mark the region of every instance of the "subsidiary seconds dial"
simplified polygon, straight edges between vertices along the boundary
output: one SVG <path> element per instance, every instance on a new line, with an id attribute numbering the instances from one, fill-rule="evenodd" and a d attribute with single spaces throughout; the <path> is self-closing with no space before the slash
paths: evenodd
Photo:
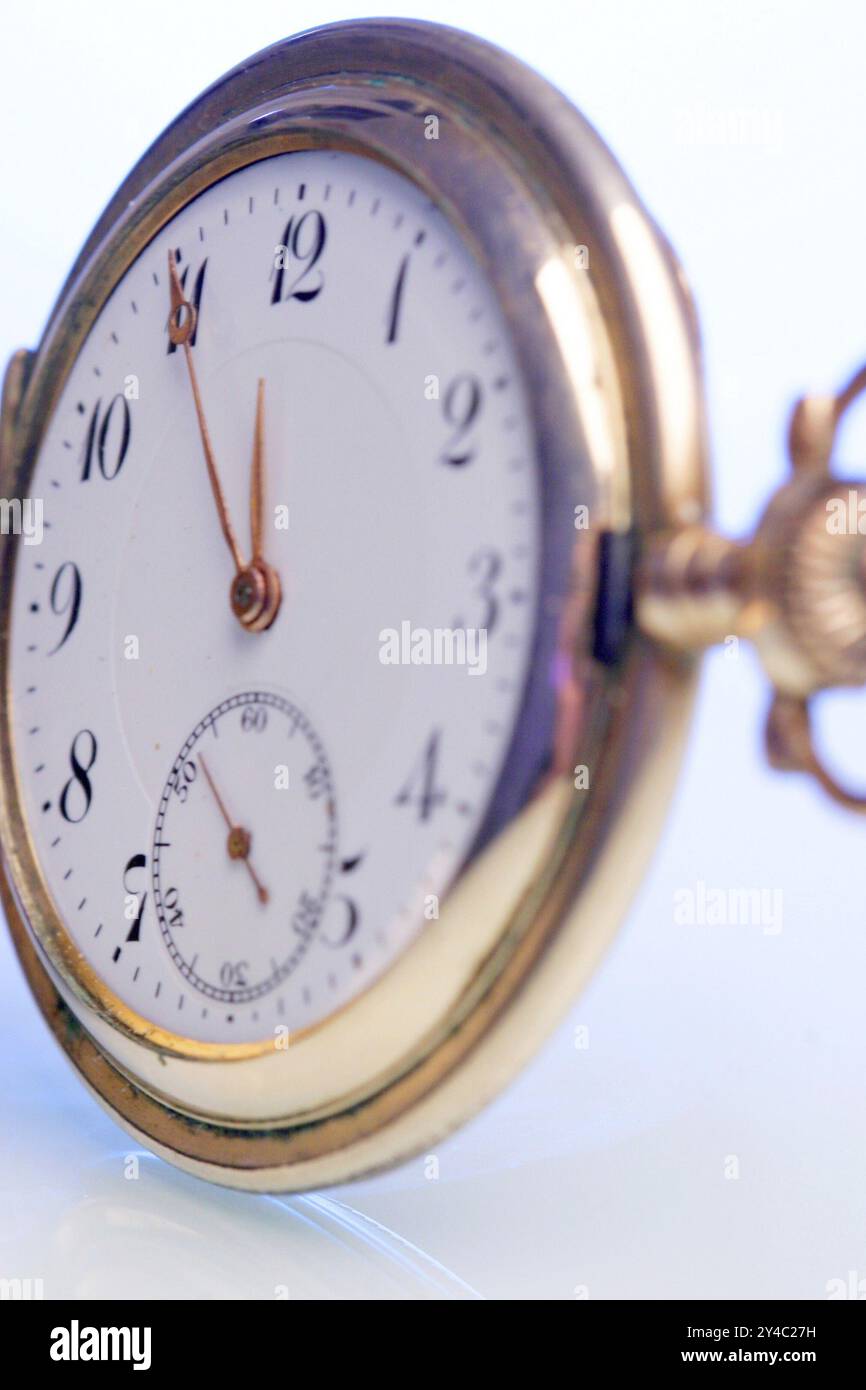
<path id="1" fill-rule="evenodd" d="M 298 967 L 313 940 L 327 901 L 336 852 L 337 820 L 333 781 L 324 748 L 306 717 L 286 698 L 260 690 L 232 696 L 211 710 L 191 732 L 173 763 L 159 802 L 152 852 L 153 893 L 161 934 L 176 967 L 197 992 L 222 1004 L 250 1003 L 275 990 Z"/>

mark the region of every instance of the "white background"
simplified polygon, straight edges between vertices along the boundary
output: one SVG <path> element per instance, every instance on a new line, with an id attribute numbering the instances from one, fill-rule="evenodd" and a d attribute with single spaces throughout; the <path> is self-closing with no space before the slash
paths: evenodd
<path id="1" fill-rule="evenodd" d="M 766 687 L 750 655 L 709 660 L 689 760 L 654 867 L 605 966 L 540 1058 L 498 1103 L 438 1151 L 440 1179 L 428 1181 L 422 1160 L 375 1180 L 313 1198 L 269 1199 L 222 1193 L 143 1156 L 138 1182 L 124 1179 L 125 1137 L 84 1093 L 41 1023 L 4 937 L 0 949 L 0 1276 L 43 1278 L 46 1295 L 193 1297 L 576 1297 L 826 1297 L 831 1282 L 865 1280 L 866 925 L 862 889 L 866 825 L 835 810 L 799 779 L 766 772 L 760 758 Z M 866 355 L 866 202 L 864 190 L 866 12 L 860 5 L 756 2 L 462 3 L 396 10 L 471 28 L 517 53 L 563 89 L 602 131 L 680 254 L 695 291 L 704 331 L 719 521 L 745 530 L 784 469 L 784 421 L 789 401 L 802 388 L 830 389 Z M 7 7 L 0 33 L 0 356 L 35 342 L 70 262 L 102 207 L 135 159 L 179 109 L 237 61 L 293 30 L 365 13 L 356 5 L 151 3 L 145 6 L 92 3 Z M 784 928 L 675 926 L 673 894 L 701 880 L 713 887 L 782 889 Z M 853 696 L 837 702 L 832 749 L 866 780 L 866 709 Z M 864 451 L 853 432 L 845 456 L 854 467 Z M 589 1028 L 589 1048 L 574 1048 L 578 1027 Z"/>

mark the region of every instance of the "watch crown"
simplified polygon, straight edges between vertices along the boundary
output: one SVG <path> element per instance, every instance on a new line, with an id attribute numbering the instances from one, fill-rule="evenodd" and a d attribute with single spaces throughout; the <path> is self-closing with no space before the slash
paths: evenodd
<path id="1" fill-rule="evenodd" d="M 767 729 L 768 757 L 776 768 L 811 772 L 834 798 L 853 808 L 866 809 L 866 799 L 844 789 L 824 770 L 813 747 L 809 703 L 819 691 L 835 686 L 858 686 L 866 683 L 866 480 L 842 480 L 831 473 L 831 460 L 840 423 L 849 406 L 866 390 L 866 367 L 835 397 L 807 396 L 797 402 L 792 412 L 788 437 L 792 474 L 770 499 L 753 537 L 746 542 L 728 540 L 699 525 L 650 538 L 638 576 L 637 618 L 645 633 L 680 650 L 712 645 L 734 635 L 752 639 L 773 685 L 774 697 Z"/>

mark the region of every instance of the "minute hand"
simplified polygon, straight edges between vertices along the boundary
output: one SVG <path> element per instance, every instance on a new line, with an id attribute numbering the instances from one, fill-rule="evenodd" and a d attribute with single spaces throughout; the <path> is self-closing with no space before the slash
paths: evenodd
<path id="1" fill-rule="evenodd" d="M 183 348 L 191 386 L 204 454 L 212 491 L 222 531 L 231 553 L 236 569 L 239 573 L 244 570 L 245 564 L 231 522 L 218 474 L 197 380 L 190 342 L 191 336 L 195 328 L 196 310 L 185 298 L 180 280 L 174 251 L 169 249 L 168 261 L 171 301 L 171 310 L 168 323 L 169 338 L 174 345 Z"/>

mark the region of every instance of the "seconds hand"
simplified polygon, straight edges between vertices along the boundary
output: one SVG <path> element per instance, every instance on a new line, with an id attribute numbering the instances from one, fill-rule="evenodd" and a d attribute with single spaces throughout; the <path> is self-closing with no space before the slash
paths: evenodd
<path id="1" fill-rule="evenodd" d="M 259 901 L 265 905 L 269 900 L 269 893 L 259 879 L 250 861 L 251 835 L 244 827 L 234 824 L 219 793 L 203 756 L 199 754 L 199 762 L 221 813 L 229 829 L 227 844 L 229 858 L 242 860 L 255 886 Z"/>

